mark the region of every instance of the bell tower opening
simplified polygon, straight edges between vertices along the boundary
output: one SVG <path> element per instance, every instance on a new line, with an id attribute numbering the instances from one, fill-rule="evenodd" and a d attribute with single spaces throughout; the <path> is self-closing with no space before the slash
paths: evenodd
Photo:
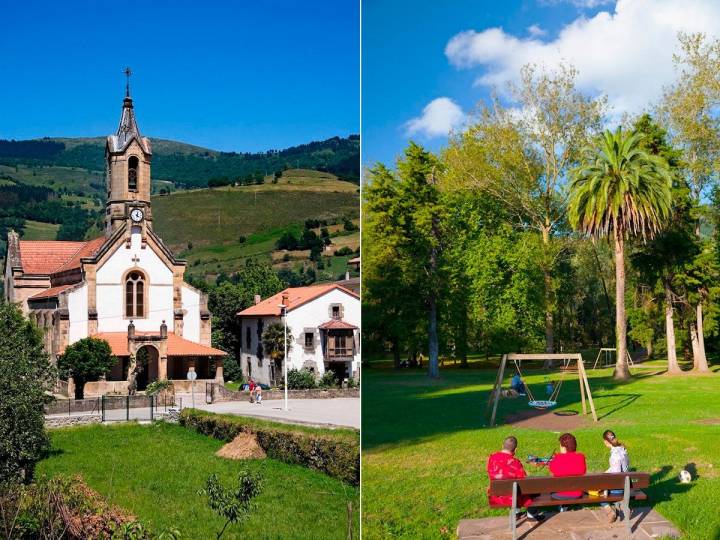
<path id="1" fill-rule="evenodd" d="M 139 161 L 136 156 L 131 156 L 128 161 L 128 190 L 131 192 L 137 192 L 138 188 L 138 171 Z"/>

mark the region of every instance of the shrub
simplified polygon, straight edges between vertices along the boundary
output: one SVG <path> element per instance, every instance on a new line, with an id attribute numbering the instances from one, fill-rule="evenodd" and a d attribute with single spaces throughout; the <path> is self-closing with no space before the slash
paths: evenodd
<path id="1" fill-rule="evenodd" d="M 316 387 L 315 375 L 307 369 L 304 368 L 300 370 L 294 369 L 289 370 L 287 378 L 289 389 L 311 389 Z"/>
<path id="2" fill-rule="evenodd" d="M 44 412 L 43 407 L 47 400 L 45 392 L 50 391 L 55 380 L 55 372 L 44 349 L 41 334 L 34 324 L 24 318 L 19 308 L 13 304 L 2 304 L 0 308 L 0 386 L 2 393 L 0 400 L 0 483 L 31 480 L 35 464 L 49 447 L 49 439 L 44 426 Z"/>
<path id="3" fill-rule="evenodd" d="M 338 386 L 338 381 L 335 376 L 335 373 L 331 371 L 326 371 L 321 378 L 317 384 L 322 388 L 330 388 Z"/>
<path id="4" fill-rule="evenodd" d="M 258 443 L 270 458 L 288 463 L 301 465 L 319 471 L 353 485 L 359 485 L 360 458 L 358 437 L 350 435 L 328 435 L 296 430 L 237 416 L 220 415 L 193 409 L 184 409 L 180 416 L 180 424 L 187 428 L 226 442 L 232 441 L 239 433 L 251 433 L 255 435 Z"/>
<path id="5" fill-rule="evenodd" d="M 262 491 L 262 478 L 259 474 L 243 470 L 239 473 L 237 487 L 233 488 L 227 488 L 221 484 L 216 474 L 212 474 L 207 480 L 205 488 L 199 491 L 198 495 L 205 495 L 208 500 L 208 506 L 226 522 L 216 537 L 219 540 L 229 524 L 244 523 L 249 518 L 252 511 L 256 509 L 257 505 L 254 500 Z"/>
<path id="6" fill-rule="evenodd" d="M 72 376 L 75 383 L 75 399 L 83 399 L 84 384 L 89 381 L 95 381 L 108 372 L 117 361 L 117 358 L 112 355 L 112 351 L 108 342 L 102 339 L 86 337 L 68 346 L 58 361 L 58 366 L 61 373 L 67 376 Z"/>
<path id="7" fill-rule="evenodd" d="M 343 246 L 343 247 L 335 251 L 334 254 L 336 256 L 346 256 L 351 255 L 354 253 L 352 249 L 347 246 Z"/>
<path id="8" fill-rule="evenodd" d="M 99 494 L 87 486 L 80 476 L 70 477 L 58 476 L 50 479 L 42 478 L 28 486 L 15 485 L 7 486 L 0 494 L 0 505 L 4 511 L 0 513 L 0 527 L 9 538 L 131 538 L 140 540 L 152 538 L 149 531 L 132 516 L 116 506 L 112 506 Z"/>

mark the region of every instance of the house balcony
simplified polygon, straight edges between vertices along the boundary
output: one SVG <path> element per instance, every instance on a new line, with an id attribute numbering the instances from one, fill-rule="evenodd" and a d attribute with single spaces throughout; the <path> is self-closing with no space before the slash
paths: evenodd
<path id="1" fill-rule="evenodd" d="M 324 360 L 328 362 L 343 362 L 352 361 L 354 356 L 354 348 L 350 347 L 334 347 L 332 348 L 328 348 L 325 352 L 325 356 Z"/>

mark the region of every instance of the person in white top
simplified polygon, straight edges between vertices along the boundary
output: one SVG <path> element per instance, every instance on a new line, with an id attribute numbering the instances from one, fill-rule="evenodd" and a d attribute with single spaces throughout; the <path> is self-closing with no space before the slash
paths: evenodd
<path id="1" fill-rule="evenodd" d="M 609 468 L 604 472 L 609 473 L 624 473 L 629 472 L 630 468 L 629 456 L 625 447 L 617 438 L 615 434 L 612 430 L 606 430 L 603 434 L 603 442 L 610 451 L 609 462 Z M 617 518 L 617 509 L 611 504 L 606 503 L 602 504 L 607 513 L 609 522 L 614 522 Z M 622 495 L 624 490 L 610 490 L 609 495 Z"/>

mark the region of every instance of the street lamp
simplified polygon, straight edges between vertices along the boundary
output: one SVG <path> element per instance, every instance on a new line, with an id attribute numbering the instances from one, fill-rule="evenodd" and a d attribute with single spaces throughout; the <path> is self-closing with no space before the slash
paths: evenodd
<path id="1" fill-rule="evenodd" d="M 284 327 L 284 353 L 283 364 L 284 386 L 284 410 L 288 412 L 288 391 L 287 368 L 288 359 L 287 356 L 287 317 L 286 319 L 287 312 L 286 297 L 287 296 L 283 295 L 283 303 L 279 307 L 281 311 L 281 315 L 283 319 Z"/>

